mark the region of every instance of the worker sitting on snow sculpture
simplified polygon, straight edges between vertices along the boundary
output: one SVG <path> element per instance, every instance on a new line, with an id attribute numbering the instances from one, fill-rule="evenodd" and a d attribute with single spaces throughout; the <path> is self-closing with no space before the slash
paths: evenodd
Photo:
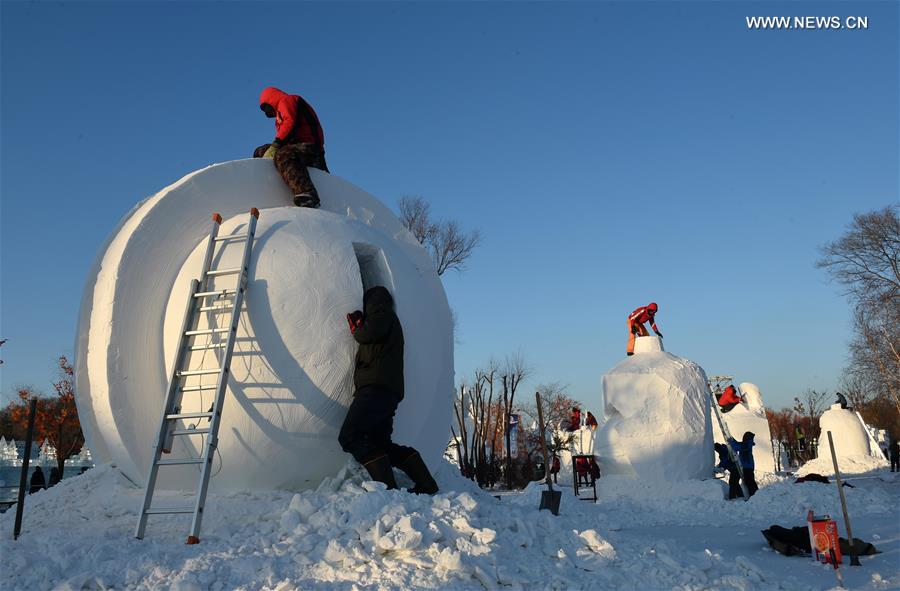
<path id="1" fill-rule="evenodd" d="M 741 442 L 737 442 L 734 438 L 729 438 L 729 444 L 738 454 L 744 481 L 750 497 L 758 490 L 754 475 L 755 464 L 753 456 L 753 451 L 755 434 L 747 430 L 744 434 Z"/>
<path id="2" fill-rule="evenodd" d="M 633 355 L 636 336 L 649 336 L 649 332 L 643 324 L 649 322 L 655 334 L 661 338 L 663 337 L 662 333 L 659 331 L 655 322 L 655 315 L 658 310 L 658 306 L 654 301 L 646 306 L 639 307 L 630 314 L 627 321 L 629 332 L 629 339 L 627 347 L 627 355 Z"/>
<path id="3" fill-rule="evenodd" d="M 253 158 L 272 158 L 276 168 L 293 194 L 294 204 L 301 207 L 318 207 L 320 203 L 317 191 L 311 180 L 307 167 L 311 166 L 327 172 L 324 148 L 324 134 L 316 113 L 306 101 L 298 95 L 289 95 L 274 87 L 267 87 L 260 95 L 260 109 L 270 118 L 275 118 L 276 137 L 272 143 L 260 146 L 254 151 Z"/>
<path id="4" fill-rule="evenodd" d="M 843 393 L 837 392 L 836 394 L 837 398 L 836 403 L 840 405 L 841 409 L 852 410 L 847 399 Z"/>
<path id="5" fill-rule="evenodd" d="M 743 402 L 743 398 L 737 394 L 737 391 L 734 385 L 728 385 L 718 397 L 718 404 L 722 412 L 726 413 L 733 409 L 739 403 Z"/>
<path id="6" fill-rule="evenodd" d="M 350 330 L 359 346 L 356 356 L 354 379 L 355 393 L 338 437 L 342 449 L 364 466 L 374 481 L 384 482 L 389 490 L 398 488 L 391 467 L 397 467 L 408 475 L 415 482 L 409 493 L 435 494 L 438 487 L 418 451 L 413 448 L 396 444 L 391 441 L 394 414 L 404 395 L 404 373 L 403 369 L 404 339 L 401 324 L 394 310 L 394 301 L 388 290 L 381 285 L 366 290 L 363 300 L 364 313 L 358 310 L 347 315 Z"/>

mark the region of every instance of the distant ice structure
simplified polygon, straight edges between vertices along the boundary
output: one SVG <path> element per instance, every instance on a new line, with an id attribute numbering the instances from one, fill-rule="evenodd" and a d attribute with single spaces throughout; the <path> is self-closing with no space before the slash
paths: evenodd
<path id="1" fill-rule="evenodd" d="M 666 482 L 709 478 L 713 471 L 711 410 L 706 373 L 700 366 L 693 362 L 663 351 L 661 340 L 656 335 L 636 338 L 634 355 L 624 359 L 603 376 L 600 408 L 604 409 L 605 419 L 595 437 L 594 452 L 599 458 L 602 472 L 606 474 L 629 474 L 647 482 Z"/>
<path id="2" fill-rule="evenodd" d="M 322 202 L 321 210 L 290 206 L 291 195 L 269 159 L 249 159 L 214 165 L 191 174 L 134 207 L 111 234 L 88 275 L 80 312 L 76 348 L 76 401 L 88 444 L 97 462 L 113 462 L 130 480 L 145 482 L 191 279 L 198 275 L 213 211 L 223 214 L 222 234 L 241 231 L 252 205 L 261 210 L 251 264 L 248 290 L 238 332 L 213 468 L 213 489 L 315 488 L 326 476 L 333 476 L 350 457 L 339 448 L 337 435 L 351 397 L 355 346 L 344 315 L 362 307 L 363 289 L 380 283 L 392 292 L 404 330 L 406 395 L 395 420 L 394 439 L 419 449 L 429 464 L 438 460 L 446 444 L 454 388 L 452 326 L 448 303 L 430 257 L 390 210 L 371 195 L 335 176 L 310 168 Z M 197 470 L 190 467 L 162 469 L 160 487 L 194 488 Z M 212 400 L 209 391 L 184 397 L 184 412 L 207 411 Z M 200 436 L 177 438 L 173 455 L 199 455 Z M 234 249 L 216 267 L 238 267 Z M 191 359 L 190 367 L 203 355 L 198 351 Z"/>
<path id="3" fill-rule="evenodd" d="M 756 471 L 776 472 L 776 467 L 769 424 L 765 414 L 766 410 L 759 388 L 755 384 L 744 382 L 738 385 L 739 392 L 744 395 L 745 402 L 736 405 L 728 412 L 723 414 L 723 418 L 732 436 L 739 441 L 747 431 L 755 433 L 753 453 Z M 718 420 L 713 419 L 714 438 L 716 442 L 725 443 L 725 439 L 718 424 Z"/>

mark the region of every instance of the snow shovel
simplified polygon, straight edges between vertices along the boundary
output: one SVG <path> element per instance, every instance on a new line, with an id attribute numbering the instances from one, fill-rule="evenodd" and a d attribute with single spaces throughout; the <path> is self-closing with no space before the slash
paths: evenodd
<path id="1" fill-rule="evenodd" d="M 557 490 L 553 490 L 549 467 L 550 466 L 546 443 L 546 436 L 542 414 L 542 406 L 539 392 L 536 392 L 536 402 L 538 413 L 541 443 L 544 460 L 544 464 L 546 483 L 549 490 L 541 492 L 541 500 L 539 510 L 549 509 L 553 515 L 558 515 L 561 498 L 561 491 Z"/>

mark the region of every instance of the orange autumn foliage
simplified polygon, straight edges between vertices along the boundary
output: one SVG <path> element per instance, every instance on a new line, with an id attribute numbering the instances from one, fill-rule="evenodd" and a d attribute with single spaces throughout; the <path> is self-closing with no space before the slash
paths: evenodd
<path id="1" fill-rule="evenodd" d="M 6 411 L 14 426 L 23 429 L 27 428 L 30 403 L 32 398 L 36 399 L 35 432 L 34 439 L 39 445 L 46 439 L 57 451 L 57 465 L 62 476 L 65 459 L 80 451 L 84 443 L 84 438 L 79 421 L 74 392 L 74 369 L 65 356 L 60 356 L 59 361 L 59 380 L 53 383 L 55 396 L 44 396 L 27 387 L 20 388 L 17 393 L 21 401 L 10 403 Z"/>

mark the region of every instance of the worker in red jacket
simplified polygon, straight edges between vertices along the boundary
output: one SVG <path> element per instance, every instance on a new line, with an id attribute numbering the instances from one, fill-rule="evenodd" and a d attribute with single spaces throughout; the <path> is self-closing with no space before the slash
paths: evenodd
<path id="1" fill-rule="evenodd" d="M 738 395 L 737 391 L 734 385 L 728 385 L 723 391 L 718 398 L 718 404 L 723 412 L 728 412 L 734 408 L 735 406 L 743 401 L 742 397 Z"/>
<path id="2" fill-rule="evenodd" d="M 274 87 L 268 87 L 263 90 L 259 100 L 261 110 L 270 118 L 275 118 L 276 135 L 272 143 L 259 146 L 254 152 L 253 157 L 273 158 L 274 164 L 292 193 L 294 204 L 301 207 L 318 207 L 320 203 L 319 196 L 307 170 L 308 166 L 329 172 L 325 161 L 324 142 L 324 134 L 316 114 L 312 107 L 299 95 L 290 95 Z"/>
<path id="3" fill-rule="evenodd" d="M 632 312 L 628 317 L 627 321 L 629 332 L 629 339 L 627 347 L 627 356 L 633 355 L 636 336 L 649 336 L 649 332 L 644 325 L 644 323 L 650 322 L 652 330 L 662 339 L 663 334 L 659 331 L 655 322 L 655 315 L 658 310 L 658 306 L 654 301 L 646 306 L 640 307 Z"/>

